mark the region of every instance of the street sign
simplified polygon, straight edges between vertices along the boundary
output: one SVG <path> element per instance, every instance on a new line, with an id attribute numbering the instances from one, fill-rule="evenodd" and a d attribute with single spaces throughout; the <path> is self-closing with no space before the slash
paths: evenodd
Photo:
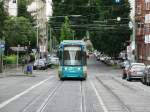
<path id="1" fill-rule="evenodd" d="M 120 3 L 121 0 L 115 0 L 116 3 Z"/>
<path id="2" fill-rule="evenodd" d="M 5 48 L 5 45 L 4 44 L 0 44 L 0 48 Z"/>

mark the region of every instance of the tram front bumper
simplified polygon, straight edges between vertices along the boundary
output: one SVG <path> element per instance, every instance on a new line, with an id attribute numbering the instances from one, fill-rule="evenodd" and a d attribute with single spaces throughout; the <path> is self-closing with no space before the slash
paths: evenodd
<path id="1" fill-rule="evenodd" d="M 83 71 L 83 67 L 64 67 L 61 75 L 61 78 L 84 78 L 85 76 L 84 72 Z"/>

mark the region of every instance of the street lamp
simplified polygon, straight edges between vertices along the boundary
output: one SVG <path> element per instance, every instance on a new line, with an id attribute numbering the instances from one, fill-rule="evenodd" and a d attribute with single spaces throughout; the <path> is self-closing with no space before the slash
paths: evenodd
<path id="1" fill-rule="evenodd" d="M 133 30 L 133 34 L 131 42 L 132 40 L 131 45 L 132 50 L 135 50 L 135 54 L 133 54 L 133 56 L 131 60 L 133 62 L 135 62 L 136 61 L 135 56 L 137 56 L 136 51 L 136 45 L 135 41 L 136 35 L 136 27 L 135 18 L 131 19 L 130 19 L 129 27 L 131 27 Z M 125 18 L 117 17 L 117 19 L 116 19 L 118 22 L 122 20 L 123 19 L 128 19 L 129 20 L 128 18 Z"/>
<path id="2" fill-rule="evenodd" d="M 17 48 L 17 71 L 18 69 L 19 59 L 19 55 L 20 45 L 18 45 Z"/>

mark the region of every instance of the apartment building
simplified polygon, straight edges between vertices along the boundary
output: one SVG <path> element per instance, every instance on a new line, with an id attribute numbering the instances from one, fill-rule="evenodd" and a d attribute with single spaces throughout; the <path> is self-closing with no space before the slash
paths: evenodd
<path id="1" fill-rule="evenodd" d="M 9 1 L 11 0 L 4 0 L 4 7 L 7 13 L 8 13 L 9 5 Z"/>
<path id="2" fill-rule="evenodd" d="M 10 16 L 17 16 L 18 11 L 18 7 L 17 0 L 9 0 L 9 5 L 8 12 Z"/>
<path id="3" fill-rule="evenodd" d="M 36 19 L 36 23 L 34 24 L 36 24 L 37 32 L 37 45 L 41 53 L 41 55 L 44 55 L 45 54 L 47 50 L 46 51 L 47 47 L 47 36 L 48 38 L 47 33 L 47 25 L 46 10 L 46 0 L 34 0 L 30 6 L 28 7 L 28 11 L 32 13 L 30 14 Z"/>
<path id="4" fill-rule="evenodd" d="M 136 4 L 135 2 L 135 13 L 136 29 L 136 40 L 137 56 L 137 60 L 140 62 L 144 62 L 146 64 L 150 64 L 150 0 L 135 0 Z"/>

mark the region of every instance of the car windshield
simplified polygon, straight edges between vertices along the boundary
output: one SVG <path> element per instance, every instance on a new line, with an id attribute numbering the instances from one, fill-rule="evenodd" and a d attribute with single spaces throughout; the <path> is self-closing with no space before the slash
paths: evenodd
<path id="1" fill-rule="evenodd" d="M 63 55 L 64 61 L 64 65 L 81 65 L 82 59 L 81 51 L 81 47 L 79 46 L 66 46 L 64 49 L 64 54 Z"/>
<path id="2" fill-rule="evenodd" d="M 139 65 L 134 65 L 133 67 L 132 65 L 132 70 L 142 71 L 145 70 L 145 66 Z"/>
<path id="3" fill-rule="evenodd" d="M 36 64 L 44 64 L 44 61 L 40 60 L 36 60 L 35 63 Z"/>

